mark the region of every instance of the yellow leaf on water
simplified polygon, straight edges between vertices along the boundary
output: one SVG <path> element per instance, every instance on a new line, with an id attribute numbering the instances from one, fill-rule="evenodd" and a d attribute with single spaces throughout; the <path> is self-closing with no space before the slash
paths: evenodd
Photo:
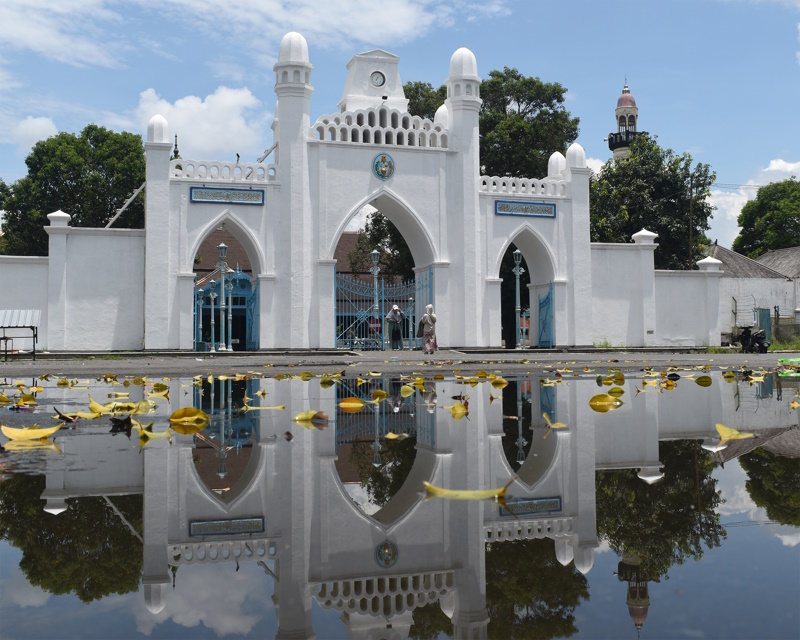
<path id="1" fill-rule="evenodd" d="M 624 395 L 624 391 L 625 390 L 620 387 L 612 387 L 607 393 L 613 397 L 619 398 L 620 396 Z"/>
<path id="2" fill-rule="evenodd" d="M 730 428 L 720 423 L 715 424 L 716 429 L 719 434 L 721 439 L 720 446 L 724 444 L 729 440 L 754 438 L 754 434 L 747 432 L 741 432 L 733 428 Z"/>
<path id="3" fill-rule="evenodd" d="M 409 434 L 405 433 L 401 433 L 387 432 L 384 437 L 389 440 L 403 440 L 409 438 Z"/>
<path id="4" fill-rule="evenodd" d="M 92 399 L 91 395 L 89 395 L 89 406 L 90 410 L 94 413 L 100 414 L 111 413 L 111 408 L 104 406 Z"/>
<path id="5" fill-rule="evenodd" d="M 622 406 L 623 402 L 619 399 L 607 394 L 599 394 L 592 397 L 589 402 L 590 407 L 595 411 L 603 413 L 614 410 Z"/>
<path id="6" fill-rule="evenodd" d="M 330 377 L 323 377 L 320 381 L 320 387 L 324 388 L 328 388 L 336 384 L 336 382 Z"/>
<path id="7" fill-rule="evenodd" d="M 444 375 L 440 373 L 438 373 L 433 376 L 434 381 L 435 380 L 444 380 Z"/>
<path id="8" fill-rule="evenodd" d="M 41 428 L 37 425 L 27 428 L 15 428 L 4 425 L 0 426 L 3 434 L 11 440 L 37 440 L 48 437 L 60 429 L 64 423 L 59 423 L 56 427 Z"/>
<path id="9" fill-rule="evenodd" d="M 203 424 L 207 425 L 210 421 L 210 416 L 200 409 L 193 407 L 184 407 L 173 412 L 169 419 L 170 423 L 174 425 L 196 425 Z"/>
<path id="10" fill-rule="evenodd" d="M 557 422 L 553 423 L 550 418 L 547 412 L 543 412 L 542 416 L 549 428 L 554 429 L 562 428 L 566 428 L 568 425 L 562 422 Z"/>
<path id="11" fill-rule="evenodd" d="M 405 398 L 409 397 L 415 393 L 415 391 L 414 387 L 407 385 L 403 385 L 400 391 L 401 397 Z"/>
<path id="12" fill-rule="evenodd" d="M 457 421 L 461 419 L 468 414 L 468 408 L 464 404 L 460 402 L 456 402 L 450 409 L 452 418 Z"/>
<path id="13" fill-rule="evenodd" d="M 698 377 L 695 381 L 696 383 L 697 384 L 702 387 L 707 387 L 711 386 L 712 382 L 712 380 L 710 376 L 704 376 L 706 375 Z"/>
<path id="14" fill-rule="evenodd" d="M 341 400 L 339 404 L 339 408 L 344 411 L 350 413 L 356 413 L 362 410 L 364 406 L 364 401 L 359 398 L 355 397 L 349 397 Z"/>
<path id="15" fill-rule="evenodd" d="M 385 391 L 381 389 L 377 389 L 372 392 L 371 397 L 374 400 L 382 400 L 388 397 L 388 393 Z"/>
<path id="16" fill-rule="evenodd" d="M 515 475 L 505 486 L 493 489 L 479 490 L 459 490 L 447 489 L 435 486 L 427 482 L 422 482 L 426 492 L 425 498 L 429 499 L 434 497 L 458 500 L 492 500 L 502 505 L 505 505 L 506 491 L 516 478 Z"/>
<path id="17" fill-rule="evenodd" d="M 6 404 L 11 403 L 11 400 L 4 394 L 6 393 L 0 393 L 0 404 Z"/>
<path id="18" fill-rule="evenodd" d="M 161 394 L 169 391 L 169 386 L 162 382 L 156 382 L 153 386 L 153 393 Z"/>
<path id="19" fill-rule="evenodd" d="M 491 386 L 496 389 L 502 389 L 508 385 L 508 381 L 503 378 L 499 376 L 494 378 L 491 382 Z"/>
<path id="20" fill-rule="evenodd" d="M 370 371 L 367 375 L 371 377 L 380 377 L 382 374 L 379 372 L 374 372 Z"/>

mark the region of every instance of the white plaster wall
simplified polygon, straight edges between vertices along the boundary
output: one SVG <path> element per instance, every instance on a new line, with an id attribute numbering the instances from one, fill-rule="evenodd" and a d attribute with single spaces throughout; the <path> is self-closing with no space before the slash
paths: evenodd
<path id="1" fill-rule="evenodd" d="M 144 230 L 134 230 L 71 228 L 67 236 L 66 307 L 66 338 L 64 348 L 88 351 L 142 349 L 144 333 L 143 299 L 144 293 Z"/>
<path id="2" fill-rule="evenodd" d="M 714 287 L 709 287 L 708 277 L 719 279 L 720 272 L 710 274 L 700 271 L 655 271 L 656 313 L 656 344 L 663 346 L 719 346 L 719 332 L 718 289 L 716 289 L 717 300 L 713 300 Z M 716 326 L 716 341 L 708 335 L 713 334 Z"/>
<path id="3" fill-rule="evenodd" d="M 594 343 L 615 346 L 643 346 L 643 324 L 644 320 L 642 302 L 641 256 L 639 246 L 634 244 L 591 244 L 592 282 L 593 286 L 591 304 L 594 327 Z"/>
<path id="4" fill-rule="evenodd" d="M 36 350 L 41 351 L 47 350 L 47 335 L 48 325 L 47 321 L 48 279 L 48 257 L 0 256 L 0 284 L 2 285 L 3 299 L 0 306 L 5 309 L 37 309 L 41 311 Z M 31 350 L 31 332 L 27 330 L 14 331 L 8 330 L 7 335 L 19 335 L 23 337 L 19 342 L 15 341 L 14 349 Z"/>
<path id="5" fill-rule="evenodd" d="M 770 314 L 774 316 L 773 307 L 777 305 L 780 309 L 781 315 L 791 315 L 798 304 L 794 282 L 787 279 L 765 278 L 724 278 L 720 279 L 720 297 L 719 324 L 722 332 L 731 332 L 737 322 L 740 326 L 755 323 L 751 310 L 754 305 L 770 309 Z M 736 320 L 733 313 L 734 305 L 733 297 L 737 300 L 738 316 Z"/>

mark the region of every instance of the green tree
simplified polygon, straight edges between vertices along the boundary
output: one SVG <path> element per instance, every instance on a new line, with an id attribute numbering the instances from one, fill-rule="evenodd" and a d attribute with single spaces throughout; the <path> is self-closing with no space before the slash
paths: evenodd
<path id="1" fill-rule="evenodd" d="M 361 441 L 353 443 L 351 451 L 350 462 L 356 469 L 362 484 L 367 491 L 371 501 L 380 507 L 385 506 L 399 491 L 407 479 L 416 458 L 416 439 L 411 438 L 401 441 L 383 441 L 380 453 L 381 463 L 377 468 L 373 463 L 374 451 L 370 442 Z"/>
<path id="2" fill-rule="evenodd" d="M 13 474 L 0 482 L 0 538 L 23 551 L 19 567 L 30 583 L 54 594 L 74 593 L 82 602 L 89 602 L 108 595 L 135 592 L 138 588 L 142 565 L 142 545 L 101 497 L 67 499 L 68 510 L 56 516 L 43 511 L 44 501 L 39 498 L 45 487 L 45 477 Z M 141 495 L 114 496 L 114 504 L 141 536 L 143 501 Z"/>
<path id="3" fill-rule="evenodd" d="M 444 103 L 447 96 L 446 91 L 446 85 L 441 85 L 438 89 L 434 89 L 432 85 L 426 82 L 415 81 L 406 83 L 403 87 L 405 96 L 409 100 L 408 111 L 410 114 L 433 120 L 437 109 Z"/>
<path id="4" fill-rule="evenodd" d="M 416 607 L 413 611 L 413 622 L 409 632 L 409 638 L 416 640 L 437 640 L 443 633 L 445 637 L 450 637 L 453 632 L 453 625 L 450 619 L 442 612 L 440 603 L 438 600 L 421 607 Z"/>
<path id="5" fill-rule="evenodd" d="M 545 639 L 570 636 L 577 632 L 574 612 L 581 602 L 589 599 L 588 580 L 571 564 L 563 567 L 556 558 L 553 541 L 549 539 L 530 539 L 486 544 L 486 603 L 490 618 L 488 636 L 492 638 L 514 639 L 530 638 Z"/>
<path id="6" fill-rule="evenodd" d="M 759 189 L 755 199 L 745 204 L 738 218 L 738 223 L 741 229 L 732 246 L 733 250 L 754 259 L 767 251 L 797 246 L 800 242 L 800 182 L 794 175 L 790 179 L 770 184 Z"/>
<path id="7" fill-rule="evenodd" d="M 414 279 L 414 263 L 412 254 L 402 235 L 392 222 L 378 211 L 369 214 L 364 228 L 358 238 L 355 247 L 347 254 L 353 272 L 359 272 L 368 273 L 372 265 L 371 252 L 377 248 L 380 255 L 379 263 L 381 270 L 381 275 L 385 277 L 398 276 L 404 280 Z"/>
<path id="8" fill-rule="evenodd" d="M 715 510 L 722 499 L 711 474 L 715 466 L 710 453 L 689 440 L 663 442 L 659 443 L 659 458 L 663 462 L 665 477 L 650 486 L 639 478 L 635 470 L 603 471 L 596 474 L 597 529 L 599 537 L 608 541 L 612 549 L 621 556 L 625 552 L 638 555 L 641 560 L 641 573 L 657 583 L 673 564 L 682 564 L 689 558 L 699 559 L 703 554 L 703 543 L 709 548 L 718 547 L 725 534 Z"/>
<path id="9" fill-rule="evenodd" d="M 607 162 L 591 182 L 590 189 L 591 241 L 596 242 L 631 242 L 631 236 L 644 228 L 657 234 L 658 249 L 655 253 L 655 268 L 660 269 L 690 269 L 694 267 L 693 262 L 701 257 L 701 247 L 708 242 L 704 232 L 709 229 L 708 221 L 715 209 L 708 199 L 710 186 L 716 178 L 709 166 L 699 163 L 692 167 L 692 159 L 689 153 L 678 156 L 670 149 L 664 149 L 657 144 L 656 139 L 642 133 L 630 144 L 630 159 Z M 690 236 L 692 249 L 690 254 Z"/>
<path id="10" fill-rule="evenodd" d="M 78 227 L 101 227 L 106 225 L 116 212 L 145 180 L 145 163 L 141 136 L 126 132 L 119 134 L 91 123 L 79 135 L 63 132 L 46 140 L 37 142 L 26 159 L 28 174 L 13 184 L 5 200 L 5 253 L 11 255 L 48 255 L 48 237 L 43 228 L 50 223 L 45 216 L 59 209 L 72 216 L 71 225 Z M 137 198 L 114 225 L 123 228 L 142 228 L 144 223 L 144 209 L 143 198 Z"/>
<path id="11" fill-rule="evenodd" d="M 769 519 L 787 525 L 800 526 L 800 459 L 777 456 L 761 448 L 739 457 L 739 461 L 748 476 L 745 487 L 756 505 L 765 508 Z"/>
<path id="12" fill-rule="evenodd" d="M 480 139 L 481 172 L 485 175 L 539 177 L 546 176 L 549 157 L 554 151 L 565 153 L 568 146 L 578 137 L 580 119 L 572 117 L 564 107 L 566 89 L 558 83 L 546 83 L 537 78 L 523 76 L 518 70 L 506 67 L 501 71 L 490 71 L 489 78 L 480 85 L 480 92 L 483 102 L 480 113 Z"/>

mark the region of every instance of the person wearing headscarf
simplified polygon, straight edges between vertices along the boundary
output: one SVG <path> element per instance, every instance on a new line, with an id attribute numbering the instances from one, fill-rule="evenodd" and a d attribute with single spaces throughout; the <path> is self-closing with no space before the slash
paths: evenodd
<path id="1" fill-rule="evenodd" d="M 401 350 L 403 346 L 401 324 L 405 316 L 396 304 L 392 308 L 386 316 L 386 320 L 388 324 L 392 350 Z"/>
<path id="2" fill-rule="evenodd" d="M 422 346 L 424 354 L 434 354 L 438 349 L 435 330 L 436 317 L 432 303 L 426 306 L 426 311 L 421 320 L 423 327 Z"/>

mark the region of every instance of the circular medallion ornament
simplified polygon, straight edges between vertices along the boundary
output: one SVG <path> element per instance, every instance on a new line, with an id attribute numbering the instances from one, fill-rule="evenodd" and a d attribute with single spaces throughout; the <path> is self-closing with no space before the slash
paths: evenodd
<path id="1" fill-rule="evenodd" d="M 383 180 L 391 178 L 395 170 L 395 163 L 391 156 L 385 153 L 377 154 L 372 162 L 372 169 L 375 176 Z"/>
<path id="2" fill-rule="evenodd" d="M 392 541 L 387 540 L 377 546 L 375 550 L 375 558 L 378 565 L 383 568 L 391 568 L 397 561 L 399 553 L 397 547 Z"/>

